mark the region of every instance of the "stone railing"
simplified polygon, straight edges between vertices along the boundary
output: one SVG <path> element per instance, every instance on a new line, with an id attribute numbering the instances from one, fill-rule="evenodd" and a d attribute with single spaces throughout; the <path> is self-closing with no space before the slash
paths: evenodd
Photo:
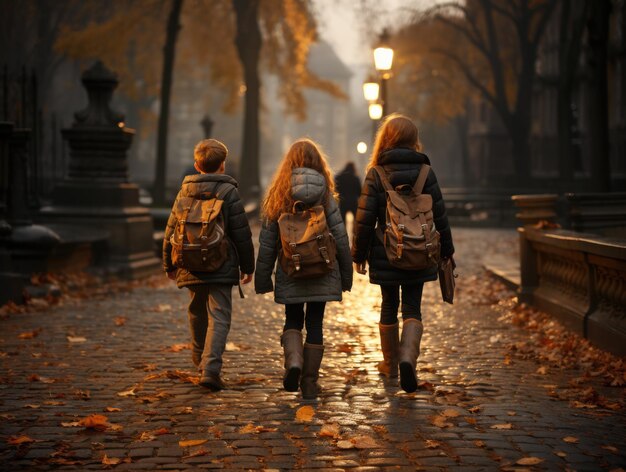
<path id="1" fill-rule="evenodd" d="M 597 346 L 622 356 L 626 356 L 626 240 L 563 230 L 543 230 L 526 226 L 518 229 L 520 240 L 521 284 L 519 294 L 520 301 L 531 304 L 553 315 L 568 328 L 584 336 Z"/>

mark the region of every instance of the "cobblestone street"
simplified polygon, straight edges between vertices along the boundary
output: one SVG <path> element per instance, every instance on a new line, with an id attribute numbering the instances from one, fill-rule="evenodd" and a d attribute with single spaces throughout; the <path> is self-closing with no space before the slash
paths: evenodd
<path id="1" fill-rule="evenodd" d="M 245 287 L 246 300 L 240 300 L 233 289 L 234 313 L 223 373 L 229 389 L 216 394 L 194 384 L 186 316 L 187 292 L 169 284 L 72 303 L 42 312 L 11 315 L 0 321 L 0 461 L 2 470 L 113 470 L 300 469 L 368 471 L 387 470 L 615 470 L 626 466 L 626 415 L 623 410 L 576 409 L 548 394 L 553 385 L 566 385 L 582 373 L 555 369 L 539 374 L 536 361 L 508 358 L 507 345 L 528 335 L 523 330 L 501 320 L 501 309 L 479 299 L 470 286 L 474 277 L 488 277 L 482 268 L 484 254 L 516 254 L 517 234 L 512 230 L 458 229 L 454 231 L 459 277 L 458 301 L 452 306 L 442 303 L 438 283 L 427 284 L 422 305 L 425 334 L 418 366 L 421 388 L 414 394 L 405 394 L 397 384 L 382 381 L 375 367 L 381 358 L 378 336 L 379 287 L 368 284 L 366 277 L 356 275 L 354 288 L 341 303 L 329 303 L 325 319 L 325 352 L 320 381 L 324 391 L 318 401 L 302 401 L 298 394 L 282 391 L 282 353 L 279 342 L 283 319 L 282 307 L 273 303 L 272 295 L 255 296 L 251 285 Z M 90 427 L 82 419 L 94 414 L 107 416 L 107 425 Z M 295 414 L 305 404 L 313 408 L 313 418 Z M 9 439 L 24 436 L 35 441 L 11 445 Z M 623 395 L 623 388 L 612 388 L 614 397 Z"/>

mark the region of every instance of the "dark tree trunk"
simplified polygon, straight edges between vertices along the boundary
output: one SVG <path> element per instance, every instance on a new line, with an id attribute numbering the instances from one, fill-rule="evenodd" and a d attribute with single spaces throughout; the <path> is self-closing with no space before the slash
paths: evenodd
<path id="1" fill-rule="evenodd" d="M 587 25 L 590 52 L 588 64 L 590 73 L 589 88 L 589 117 L 590 147 L 592 155 L 591 163 L 592 177 L 597 191 L 610 191 L 611 186 L 610 167 L 610 156 L 608 110 L 608 77 L 607 73 L 608 57 L 608 42 L 609 20 L 611 8 L 610 0 L 595 0 L 591 2 L 590 16 Z"/>
<path id="2" fill-rule="evenodd" d="M 167 150 L 169 115 L 171 91 L 172 87 L 177 36 L 180 29 L 180 16 L 182 8 L 183 0 L 172 0 L 167 26 L 166 39 L 163 51 L 163 62 L 160 103 L 160 108 L 157 135 L 157 149 L 155 178 L 153 190 L 153 195 L 154 203 L 159 206 L 167 204 L 166 199 L 166 184 Z"/>
<path id="3" fill-rule="evenodd" d="M 589 0 L 584 0 L 578 4 L 567 1 L 561 2 L 560 34 L 559 63 L 559 78 L 557 98 L 557 118 L 558 138 L 559 168 L 560 180 L 567 187 L 573 180 L 574 171 L 580 169 L 581 165 L 579 155 L 573 146 L 575 121 L 572 106 L 574 102 L 583 32 L 588 14 Z"/>
<path id="4" fill-rule="evenodd" d="M 259 151 L 260 133 L 259 128 L 260 94 L 259 62 L 262 43 L 262 38 L 258 18 L 259 0 L 233 0 L 233 5 L 236 13 L 237 29 L 235 42 L 244 73 L 244 80 L 246 89 L 245 94 L 243 138 L 239 167 L 240 191 L 245 198 L 252 198 L 260 196 L 259 166 Z"/>
<path id="5" fill-rule="evenodd" d="M 469 147 L 468 138 L 469 118 L 466 112 L 463 115 L 459 116 L 454 119 L 454 124 L 459 142 L 460 150 L 460 160 L 462 176 L 462 182 L 464 186 L 471 186 L 475 181 L 474 175 L 471 172 L 469 160 Z"/>

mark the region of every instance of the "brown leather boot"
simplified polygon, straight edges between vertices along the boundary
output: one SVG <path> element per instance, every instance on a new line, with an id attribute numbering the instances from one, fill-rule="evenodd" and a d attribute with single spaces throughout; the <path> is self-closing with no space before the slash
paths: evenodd
<path id="1" fill-rule="evenodd" d="M 317 381 L 319 377 L 319 371 L 324 351 L 324 346 L 322 345 L 304 343 L 303 356 L 304 359 L 302 374 L 300 383 L 303 399 L 315 399 L 318 395 L 321 389 Z"/>
<path id="2" fill-rule="evenodd" d="M 281 337 L 281 345 L 283 346 L 285 362 L 284 360 L 285 373 L 283 380 L 283 386 L 286 391 L 294 392 L 298 390 L 303 363 L 303 352 L 302 335 L 301 331 L 294 329 L 290 329 L 284 331 Z"/>
<path id="3" fill-rule="evenodd" d="M 378 363 L 378 369 L 380 374 L 390 378 L 394 378 L 398 377 L 398 360 L 399 338 L 399 325 L 397 322 L 392 325 L 384 325 L 379 323 L 379 329 L 381 342 L 381 346 L 384 359 Z"/>
<path id="4" fill-rule="evenodd" d="M 410 393 L 417 390 L 417 380 L 416 369 L 417 359 L 420 353 L 420 345 L 423 332 L 423 325 L 421 321 L 414 319 L 408 319 L 403 321 L 403 326 L 400 344 L 399 354 L 400 383 L 403 390 Z"/>

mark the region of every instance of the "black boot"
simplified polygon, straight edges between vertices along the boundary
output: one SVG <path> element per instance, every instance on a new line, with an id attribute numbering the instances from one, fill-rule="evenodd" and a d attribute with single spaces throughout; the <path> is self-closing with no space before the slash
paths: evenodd
<path id="1" fill-rule="evenodd" d="M 419 320 L 410 318 L 404 321 L 400 343 L 399 356 L 400 382 L 402 389 L 409 393 L 417 390 L 417 382 L 416 369 L 417 359 L 420 353 L 420 346 L 423 329 L 423 323 Z"/>
<path id="2" fill-rule="evenodd" d="M 322 345 L 304 343 L 303 356 L 304 359 L 302 375 L 300 383 L 303 399 L 315 399 L 318 395 L 321 389 L 317 381 L 319 377 L 319 371 L 324 351 L 324 346 Z"/>
<path id="3" fill-rule="evenodd" d="M 284 350 L 284 362 L 285 372 L 283 380 L 283 384 L 285 391 L 294 392 L 298 390 L 303 364 L 303 354 L 302 335 L 301 331 L 294 329 L 289 329 L 284 331 L 281 337 L 281 344 Z"/>

